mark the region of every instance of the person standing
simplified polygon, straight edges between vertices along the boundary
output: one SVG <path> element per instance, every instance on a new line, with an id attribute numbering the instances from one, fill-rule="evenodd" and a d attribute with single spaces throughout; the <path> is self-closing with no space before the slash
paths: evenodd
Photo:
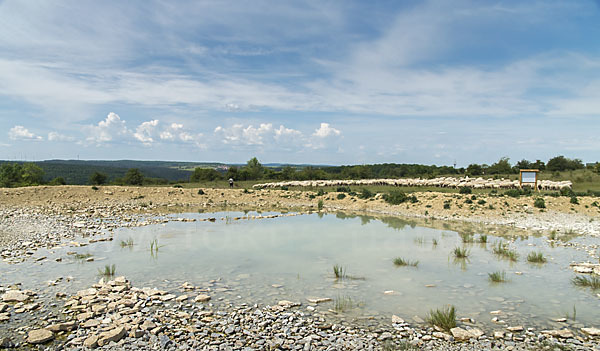
<path id="1" fill-rule="evenodd" d="M 234 180 L 231 176 L 229 179 L 229 183 L 231 189 L 232 188 L 234 187 Z"/>

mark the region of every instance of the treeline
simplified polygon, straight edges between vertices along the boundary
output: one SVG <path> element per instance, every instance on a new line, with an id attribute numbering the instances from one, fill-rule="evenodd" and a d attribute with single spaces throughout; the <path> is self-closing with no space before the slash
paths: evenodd
<path id="1" fill-rule="evenodd" d="M 540 160 L 533 162 L 524 159 L 511 166 L 508 158 L 502 158 L 497 162 L 491 165 L 483 164 L 472 164 L 465 168 L 457 168 L 450 166 L 444 166 L 413 164 L 397 164 L 391 163 L 368 165 L 317 167 L 319 168 L 309 166 L 299 169 L 288 166 L 277 168 L 266 168 L 255 158 L 250 159 L 244 167 L 230 167 L 225 173 L 209 168 L 196 168 L 190 178 L 191 182 L 213 181 L 232 178 L 236 180 L 309 180 L 326 179 L 363 179 L 417 177 L 435 177 L 445 175 L 475 176 L 488 175 L 506 175 L 519 173 L 519 169 L 537 169 L 541 171 L 549 171 L 556 172 L 581 169 L 586 168 L 580 159 L 570 159 L 563 156 L 558 156 L 551 159 L 546 163 Z M 600 162 L 593 167 L 596 172 L 600 173 Z"/>
<path id="2" fill-rule="evenodd" d="M 314 167 L 308 166 L 302 168 L 289 166 L 267 167 L 261 164 L 257 158 L 252 158 L 242 167 L 231 166 L 226 170 L 207 167 L 196 167 L 193 172 L 168 168 L 161 171 L 143 168 L 118 168 L 96 165 L 92 166 L 76 164 L 44 163 L 1 163 L 0 168 L 0 187 L 14 187 L 46 184 L 50 185 L 81 184 L 102 185 L 106 184 L 121 185 L 149 185 L 172 184 L 186 182 L 200 182 L 224 180 L 232 178 L 236 181 L 255 180 L 305 180 L 328 179 L 360 179 L 417 177 L 430 178 L 444 175 L 471 176 L 516 174 L 521 169 L 538 169 L 542 171 L 559 172 L 586 168 L 581 160 L 557 156 L 545 162 L 538 160 L 534 161 L 522 160 L 513 165 L 505 157 L 490 165 L 482 164 L 472 164 L 465 168 L 457 168 L 450 166 L 387 163 L 383 164 Z M 600 162 L 590 167 L 600 174 Z M 44 168 L 49 166 L 52 171 L 50 178 Z M 152 176 L 156 174 L 169 175 L 170 178 Z"/>

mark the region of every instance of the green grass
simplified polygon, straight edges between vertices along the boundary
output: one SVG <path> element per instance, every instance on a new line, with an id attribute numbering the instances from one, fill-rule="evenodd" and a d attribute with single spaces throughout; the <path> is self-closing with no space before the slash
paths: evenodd
<path id="1" fill-rule="evenodd" d="M 344 267 L 340 265 L 336 264 L 333 267 L 334 276 L 338 279 L 342 279 L 346 277 L 346 272 Z"/>
<path id="2" fill-rule="evenodd" d="M 459 247 L 455 247 L 452 253 L 453 253 L 454 257 L 459 259 L 466 258 L 468 257 L 470 253 L 468 249 Z"/>
<path id="3" fill-rule="evenodd" d="M 498 272 L 488 273 L 488 279 L 491 281 L 489 282 L 498 283 L 505 282 L 507 281 L 506 277 L 506 273 L 503 271 L 496 271 Z"/>
<path id="4" fill-rule="evenodd" d="M 396 344 L 392 341 L 388 339 L 382 343 L 382 350 L 385 351 L 416 351 L 421 350 L 419 347 L 412 344 L 408 341 L 406 340 L 402 340 Z"/>
<path id="5" fill-rule="evenodd" d="M 419 261 L 414 261 L 406 260 L 400 257 L 398 257 L 393 260 L 394 265 L 399 266 L 408 266 L 417 267 L 419 263 Z"/>
<path id="6" fill-rule="evenodd" d="M 111 265 L 105 265 L 104 270 L 98 269 L 99 275 L 104 277 L 109 278 L 114 276 L 116 271 L 116 266 L 114 263 L 111 267 Z"/>
<path id="7" fill-rule="evenodd" d="M 461 233 L 459 234 L 463 243 L 472 243 L 474 242 L 474 238 L 472 234 L 468 233 Z"/>
<path id="8" fill-rule="evenodd" d="M 433 246 L 437 246 L 438 244 L 438 243 L 437 239 L 433 238 L 435 239 L 432 239 L 432 244 Z"/>
<path id="9" fill-rule="evenodd" d="M 600 278 L 594 275 L 590 277 L 580 276 L 576 276 L 576 277 L 572 279 L 572 283 L 577 286 L 582 287 L 589 287 L 593 289 L 593 290 L 597 290 L 600 289 Z"/>
<path id="10" fill-rule="evenodd" d="M 527 257 L 527 261 L 533 263 L 543 263 L 547 262 L 547 260 L 544 256 L 542 252 L 530 252 Z"/>
<path id="11" fill-rule="evenodd" d="M 351 309 L 359 306 L 360 304 L 356 303 L 351 297 L 347 296 L 339 296 L 335 298 L 334 299 L 334 304 L 333 309 L 337 312 L 344 312 Z"/>
<path id="12" fill-rule="evenodd" d="M 128 238 L 127 240 L 121 240 L 120 243 L 121 248 L 123 248 L 127 247 L 132 248 L 134 243 L 132 238 Z"/>
<path id="13" fill-rule="evenodd" d="M 478 240 L 477 238 L 478 243 L 487 243 L 487 239 L 488 239 L 487 235 L 485 235 L 481 234 L 478 238 Z"/>
<path id="14" fill-rule="evenodd" d="M 456 311 L 454 306 L 450 305 L 440 309 L 431 310 L 426 318 L 427 322 L 433 326 L 436 326 L 448 332 L 453 328 L 456 327 Z"/>
<path id="15" fill-rule="evenodd" d="M 84 260 L 93 256 L 91 253 L 78 253 L 74 255 L 74 258 L 78 260 Z"/>
<path id="16" fill-rule="evenodd" d="M 323 207 L 324 204 L 322 199 L 321 198 L 318 202 L 317 207 L 318 207 L 318 211 L 322 211 Z"/>
<path id="17" fill-rule="evenodd" d="M 508 244 L 500 242 L 497 242 L 493 249 L 493 253 L 501 257 L 509 260 L 515 262 L 518 260 L 518 253 L 514 250 L 512 250 L 508 248 Z"/>

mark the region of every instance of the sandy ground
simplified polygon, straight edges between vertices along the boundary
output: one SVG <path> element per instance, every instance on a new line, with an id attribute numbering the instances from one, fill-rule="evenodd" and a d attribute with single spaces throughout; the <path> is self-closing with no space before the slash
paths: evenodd
<path id="1" fill-rule="evenodd" d="M 84 211 L 90 214 L 107 210 L 114 206 L 141 211 L 154 212 L 194 211 L 228 206 L 252 209 L 288 209 L 300 211 L 317 210 L 318 202 L 322 199 L 325 211 L 341 210 L 383 215 L 396 215 L 417 218 L 500 225 L 549 233 L 553 231 L 600 236 L 600 198 L 590 197 L 578 197 L 579 204 L 570 203 L 571 198 L 544 196 L 546 208 L 540 209 L 532 206 L 537 196 L 525 196 L 518 198 L 488 195 L 468 195 L 431 192 L 414 193 L 419 201 L 413 204 L 389 205 L 379 196 L 365 200 L 347 195 L 344 199 L 337 200 L 338 193 L 330 193 L 320 196 L 308 191 L 254 190 L 247 192 L 241 189 L 203 189 L 205 195 L 198 195 L 198 188 L 146 187 L 130 187 L 108 186 L 95 190 L 90 186 L 42 186 L 24 188 L 0 189 L 0 209 L 35 208 L 43 213 L 66 214 Z M 444 208 L 447 203 L 450 208 Z"/>

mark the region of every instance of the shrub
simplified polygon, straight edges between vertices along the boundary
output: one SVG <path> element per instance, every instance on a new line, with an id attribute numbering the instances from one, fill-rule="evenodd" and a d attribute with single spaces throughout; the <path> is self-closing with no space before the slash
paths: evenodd
<path id="1" fill-rule="evenodd" d="M 341 193 L 337 195 L 337 199 L 340 200 L 344 199 L 346 196 L 346 194 L 342 193 Z"/>
<path id="2" fill-rule="evenodd" d="M 368 199 L 374 196 L 375 194 L 368 189 L 366 188 L 364 188 L 360 191 L 362 192 L 358 194 L 358 197 L 362 199 Z"/>
<path id="3" fill-rule="evenodd" d="M 478 202 L 479 205 L 482 205 L 486 204 L 486 201 L 482 199 L 481 198 Z"/>
<path id="4" fill-rule="evenodd" d="M 393 190 L 388 193 L 383 195 L 383 199 L 388 203 L 393 205 L 397 205 L 401 204 L 405 202 L 409 202 L 414 203 L 418 202 L 418 200 L 415 195 L 409 196 L 407 196 L 404 192 L 397 190 Z"/>
<path id="5" fill-rule="evenodd" d="M 349 193 L 351 192 L 351 188 L 347 186 L 339 186 L 338 188 L 337 186 L 336 192 L 340 192 Z"/>
<path id="6" fill-rule="evenodd" d="M 443 206 L 444 209 L 450 209 L 451 207 L 450 203 L 449 202 L 445 202 Z"/>
<path id="7" fill-rule="evenodd" d="M 572 189 L 570 188 L 561 188 L 560 191 L 560 195 L 562 196 L 566 196 L 571 197 L 575 195 Z"/>
<path id="8" fill-rule="evenodd" d="M 106 174 L 102 173 L 96 171 L 91 175 L 89 179 L 91 184 L 94 185 L 100 185 L 105 184 L 108 178 L 108 177 Z"/>
<path id="9" fill-rule="evenodd" d="M 323 206 L 324 204 L 322 199 L 321 198 L 318 202 L 318 209 L 320 212 L 323 208 Z"/>
<path id="10" fill-rule="evenodd" d="M 465 201 L 466 204 L 471 204 L 474 202 L 470 199 L 468 197 Z"/>
<path id="11" fill-rule="evenodd" d="M 99 190 L 100 189 L 96 186 L 92 186 L 91 189 L 95 191 Z"/>
<path id="12" fill-rule="evenodd" d="M 52 185 L 66 185 L 66 182 L 63 177 L 57 177 L 53 179 L 47 184 Z"/>
<path id="13" fill-rule="evenodd" d="M 175 184 L 174 186 L 173 184 L 173 188 L 183 188 L 183 186 L 179 184 Z"/>
<path id="14" fill-rule="evenodd" d="M 281 186 L 280 189 L 284 191 L 288 191 L 290 189 L 286 186 Z"/>
<path id="15" fill-rule="evenodd" d="M 200 195 L 205 195 L 205 191 L 204 193 L 203 189 L 199 189 L 197 194 Z"/>
<path id="16" fill-rule="evenodd" d="M 534 202 L 534 207 L 539 208 L 546 208 L 545 201 L 543 198 L 536 198 Z"/>
<path id="17" fill-rule="evenodd" d="M 323 196 L 325 193 L 323 189 L 318 189 L 317 194 L 315 195 L 319 196 Z"/>
<path id="18" fill-rule="evenodd" d="M 573 204 L 579 204 L 578 198 L 576 196 L 572 196 L 570 199 L 570 203 Z"/>
<path id="19" fill-rule="evenodd" d="M 472 189 L 469 187 L 462 187 L 459 189 L 459 193 L 462 194 L 470 194 L 472 193 Z"/>
<path id="20" fill-rule="evenodd" d="M 442 309 L 431 310 L 427 317 L 427 322 L 434 326 L 436 326 L 448 332 L 453 328 L 456 327 L 456 312 L 454 306 L 450 305 L 451 306 L 446 306 Z"/>
<path id="21" fill-rule="evenodd" d="M 123 179 L 124 184 L 129 185 L 142 185 L 144 181 L 144 176 L 139 169 L 135 168 L 133 168 L 128 170 Z"/>

